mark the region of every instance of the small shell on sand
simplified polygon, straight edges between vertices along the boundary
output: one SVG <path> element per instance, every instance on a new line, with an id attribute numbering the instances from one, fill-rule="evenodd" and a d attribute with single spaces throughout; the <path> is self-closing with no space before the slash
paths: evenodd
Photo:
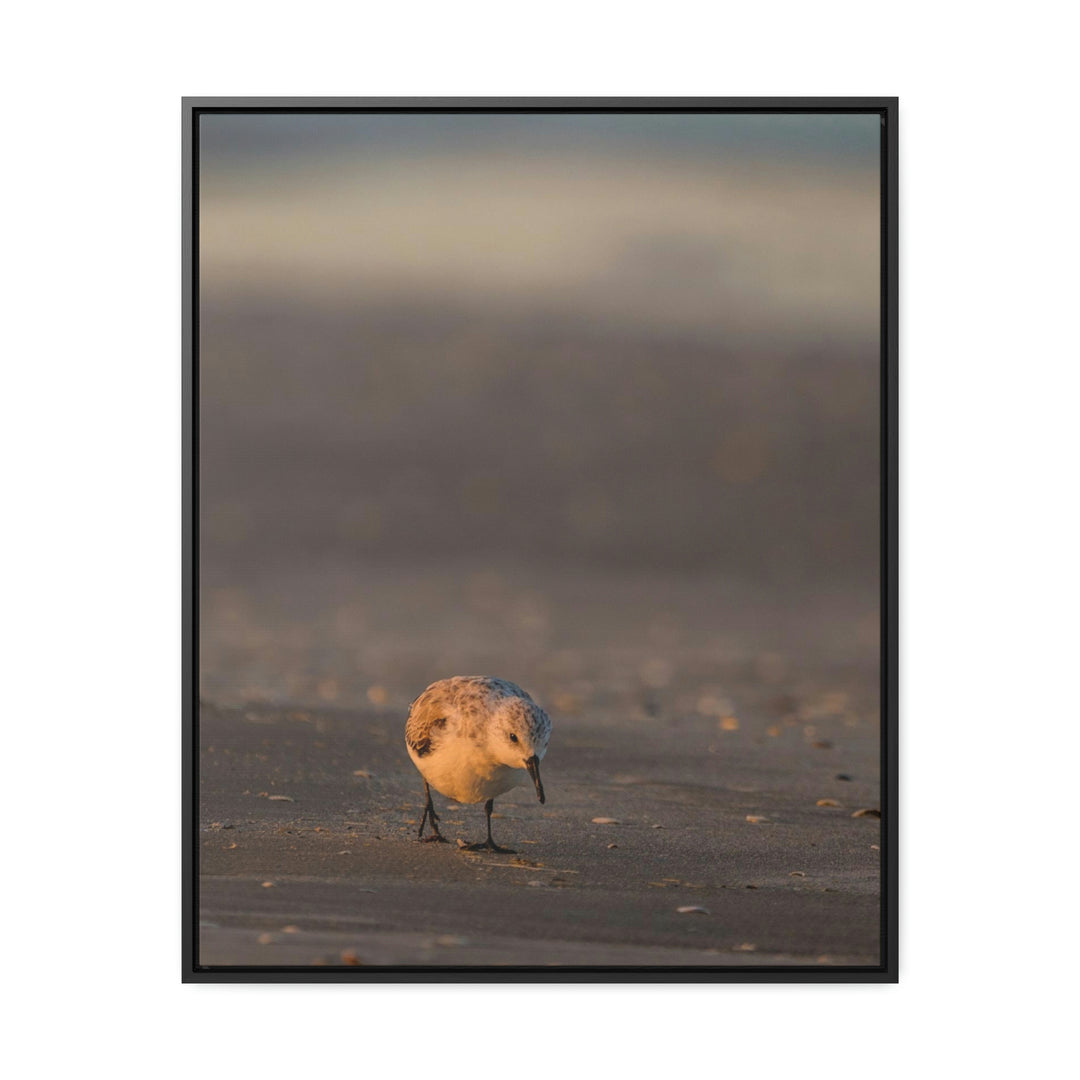
<path id="1" fill-rule="evenodd" d="M 687 905 L 685 906 L 681 906 L 676 909 L 677 913 L 684 914 L 702 914 L 707 915 L 711 913 L 706 907 L 695 905 Z"/>
<path id="2" fill-rule="evenodd" d="M 610 825 L 615 825 L 619 824 L 619 820 L 609 817 L 596 817 L 591 819 L 593 824 Z"/>
<path id="3" fill-rule="evenodd" d="M 816 807 L 823 807 L 836 808 L 840 806 L 840 804 L 837 800 L 829 798 L 824 798 L 817 800 Z"/>
<path id="4" fill-rule="evenodd" d="M 864 808 L 856 811 L 852 814 L 852 818 L 859 818 L 868 817 L 881 819 L 881 812 L 879 809 L 871 808 Z"/>

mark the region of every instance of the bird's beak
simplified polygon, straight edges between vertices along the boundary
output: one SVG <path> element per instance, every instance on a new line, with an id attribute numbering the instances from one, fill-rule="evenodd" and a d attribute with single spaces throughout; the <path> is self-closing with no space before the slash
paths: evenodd
<path id="1" fill-rule="evenodd" d="M 539 771 L 539 759 L 535 754 L 525 761 L 525 767 L 534 783 L 540 804 L 545 803 L 545 795 Z"/>

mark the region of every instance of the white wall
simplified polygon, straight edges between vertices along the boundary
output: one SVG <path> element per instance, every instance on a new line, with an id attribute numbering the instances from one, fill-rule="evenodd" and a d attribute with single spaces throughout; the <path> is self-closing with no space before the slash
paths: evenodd
<path id="1" fill-rule="evenodd" d="M 6 16 L 3 200 L 5 284 L 3 425 L 6 650 L 4 967 L 16 1006 L 7 1048 L 27 1061 L 18 1075 L 59 1075 L 80 1067 L 113 1075 L 308 1076 L 334 1068 L 392 1076 L 575 1075 L 932 1076 L 980 1070 L 1043 1073 L 1064 1045 L 1065 993 L 1075 958 L 1069 883 L 1076 859 L 1071 767 L 1076 731 L 1070 643 L 1075 643 L 1075 338 L 1070 334 L 1075 288 L 1074 140 L 1066 5 L 1036 0 L 1020 12 L 970 3 L 589 4 L 193 3 L 18 6 Z M 179 106 L 181 94 L 548 95 L 901 95 L 903 370 L 902 984 L 898 987 L 427 988 L 409 987 L 182 987 L 179 983 Z M 411 1067 L 390 1055 L 420 1053 Z"/>

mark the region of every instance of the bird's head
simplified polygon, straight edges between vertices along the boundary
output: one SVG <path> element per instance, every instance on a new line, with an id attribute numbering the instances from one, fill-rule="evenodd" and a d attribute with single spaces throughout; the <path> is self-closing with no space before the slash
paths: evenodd
<path id="1" fill-rule="evenodd" d="M 517 700 L 502 711 L 497 722 L 489 731 L 488 748 L 499 763 L 508 767 L 527 770 L 535 786 L 540 803 L 545 803 L 545 795 L 539 772 L 539 764 L 547 750 L 551 729 L 551 723 L 546 713 L 533 703 Z"/>

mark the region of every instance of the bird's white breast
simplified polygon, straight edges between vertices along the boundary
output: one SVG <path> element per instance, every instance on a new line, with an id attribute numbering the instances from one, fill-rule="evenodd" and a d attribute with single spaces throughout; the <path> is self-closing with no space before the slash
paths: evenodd
<path id="1" fill-rule="evenodd" d="M 481 745 L 471 739 L 451 736 L 442 739 L 433 751 L 421 757 L 409 746 L 408 751 L 411 759 L 427 782 L 443 795 L 462 803 L 476 803 L 493 798 L 524 782 L 528 775 L 525 770 L 507 767 L 491 757 Z"/>

